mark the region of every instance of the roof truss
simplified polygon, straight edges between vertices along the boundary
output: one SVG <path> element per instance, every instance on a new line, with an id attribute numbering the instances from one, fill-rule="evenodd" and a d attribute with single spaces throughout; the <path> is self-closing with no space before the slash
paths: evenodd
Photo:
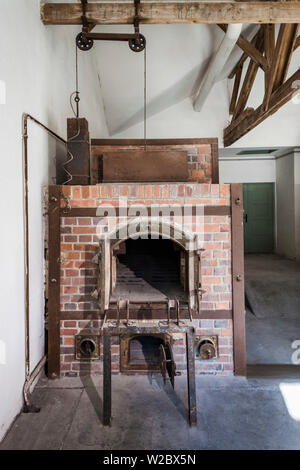
<path id="1" fill-rule="evenodd" d="M 276 41 L 274 24 L 266 24 L 261 26 L 259 31 L 252 41 L 253 48 L 256 49 L 256 53 L 250 55 L 244 48 L 244 53 L 230 74 L 228 78 L 234 78 L 234 83 L 229 111 L 232 116 L 232 120 L 228 127 L 224 129 L 224 143 L 225 147 L 229 146 L 262 122 L 268 117 L 273 114 L 292 98 L 299 88 L 300 68 L 287 80 L 287 76 L 291 60 L 293 53 L 300 44 L 298 33 L 299 31 L 299 24 L 281 24 Z M 247 102 L 255 81 L 256 75 L 259 67 L 263 68 L 265 80 L 265 88 L 263 102 L 257 109 L 246 108 Z M 250 61 L 242 84 L 241 83 L 242 72 L 246 59 L 250 57 Z M 261 56 L 265 58 L 264 68 L 261 62 L 256 59 Z"/>

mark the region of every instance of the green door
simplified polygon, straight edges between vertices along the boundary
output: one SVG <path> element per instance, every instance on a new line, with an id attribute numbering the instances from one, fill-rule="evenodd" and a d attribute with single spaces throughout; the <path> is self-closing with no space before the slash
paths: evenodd
<path id="1" fill-rule="evenodd" d="M 274 183 L 248 183 L 243 185 L 244 209 L 244 235 L 245 253 L 271 253 L 274 249 Z"/>

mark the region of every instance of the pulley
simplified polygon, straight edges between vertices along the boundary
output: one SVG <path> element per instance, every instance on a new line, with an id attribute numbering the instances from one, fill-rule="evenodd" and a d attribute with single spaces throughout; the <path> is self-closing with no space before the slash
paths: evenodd
<path id="1" fill-rule="evenodd" d="M 91 49 L 94 44 L 94 40 L 122 41 L 127 41 L 130 49 L 135 52 L 140 52 L 144 50 L 146 46 L 146 40 L 144 36 L 139 32 L 139 21 L 140 23 L 139 12 L 140 0 L 134 0 L 135 8 L 135 14 L 133 24 L 134 24 L 135 34 L 111 33 L 91 33 L 91 30 L 94 28 L 95 24 L 87 21 L 86 14 L 86 10 L 87 0 L 81 0 L 82 6 L 82 22 L 83 26 L 82 28 L 82 32 L 76 36 L 76 44 L 78 48 L 82 51 L 87 51 Z"/>
<path id="2" fill-rule="evenodd" d="M 87 37 L 87 35 L 82 32 L 76 36 L 76 44 L 78 48 L 82 51 L 86 51 L 90 50 L 93 46 L 94 42 L 92 38 Z"/>
<path id="3" fill-rule="evenodd" d="M 140 52 L 144 50 L 146 45 L 146 41 L 145 37 L 141 34 L 139 33 L 137 38 L 131 39 L 128 40 L 129 47 L 132 51 L 136 52 Z"/>

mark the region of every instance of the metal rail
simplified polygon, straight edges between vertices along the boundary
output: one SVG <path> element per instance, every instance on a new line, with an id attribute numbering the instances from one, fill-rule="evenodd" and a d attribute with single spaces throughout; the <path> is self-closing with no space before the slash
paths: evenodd
<path id="1" fill-rule="evenodd" d="M 30 386 L 35 377 L 36 377 L 46 362 L 46 356 L 44 356 L 31 374 L 30 371 L 30 324 L 29 285 L 29 214 L 28 191 L 28 121 L 29 119 L 42 128 L 55 138 L 66 145 L 68 142 L 34 117 L 27 113 L 23 113 L 22 118 L 23 157 L 23 196 L 24 218 L 24 265 L 25 287 L 25 382 L 23 387 L 24 405 L 24 411 L 29 412 L 37 412 L 40 410 L 30 403 Z"/>

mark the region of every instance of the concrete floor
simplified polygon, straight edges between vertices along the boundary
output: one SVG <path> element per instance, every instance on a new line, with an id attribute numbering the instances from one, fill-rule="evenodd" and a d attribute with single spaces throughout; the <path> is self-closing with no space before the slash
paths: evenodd
<path id="1" fill-rule="evenodd" d="M 246 294 L 249 299 L 253 312 L 248 307 L 246 315 L 247 353 L 247 364 L 292 364 L 292 355 L 294 351 L 292 347 L 293 342 L 300 339 L 300 263 L 282 258 L 276 255 L 246 255 L 245 262 Z"/>
<path id="2" fill-rule="evenodd" d="M 187 421 L 187 394 L 185 377 L 176 378 L 175 392 L 168 383 L 165 387 L 159 376 L 119 376 L 113 376 L 113 419 L 111 427 L 102 427 L 102 402 L 101 377 L 86 379 L 83 384 L 80 379 L 68 378 L 49 382 L 46 378 L 40 381 L 34 392 L 35 403 L 41 406 L 41 412 L 37 414 L 21 414 L 0 446 L 0 450 L 9 449 L 45 449 L 94 450 L 185 449 L 300 449 L 300 416 L 292 417 L 279 387 L 282 382 L 299 387 L 300 377 L 294 380 L 274 379 L 262 379 L 222 378 L 204 376 L 197 378 L 198 428 L 190 428 Z"/>
<path id="3" fill-rule="evenodd" d="M 294 340 L 300 340 L 300 305 L 298 301 L 300 272 L 299 265 L 273 256 L 251 256 L 246 258 L 246 278 L 259 309 L 259 315 L 255 316 L 249 309 L 246 316 L 247 330 L 248 378 L 204 376 L 197 377 L 198 428 L 190 428 L 187 419 L 187 398 L 186 377 L 176 377 L 175 392 L 168 383 L 165 387 L 159 375 L 145 376 L 113 375 L 113 419 L 111 427 L 102 427 L 102 377 L 91 377 L 80 379 L 69 378 L 53 381 L 41 378 L 33 394 L 35 404 L 42 407 L 39 414 L 20 414 L 2 443 L 0 449 L 65 449 L 88 450 L 185 449 L 300 449 L 300 366 L 292 365 L 291 356 L 293 350 L 290 346 Z"/>

